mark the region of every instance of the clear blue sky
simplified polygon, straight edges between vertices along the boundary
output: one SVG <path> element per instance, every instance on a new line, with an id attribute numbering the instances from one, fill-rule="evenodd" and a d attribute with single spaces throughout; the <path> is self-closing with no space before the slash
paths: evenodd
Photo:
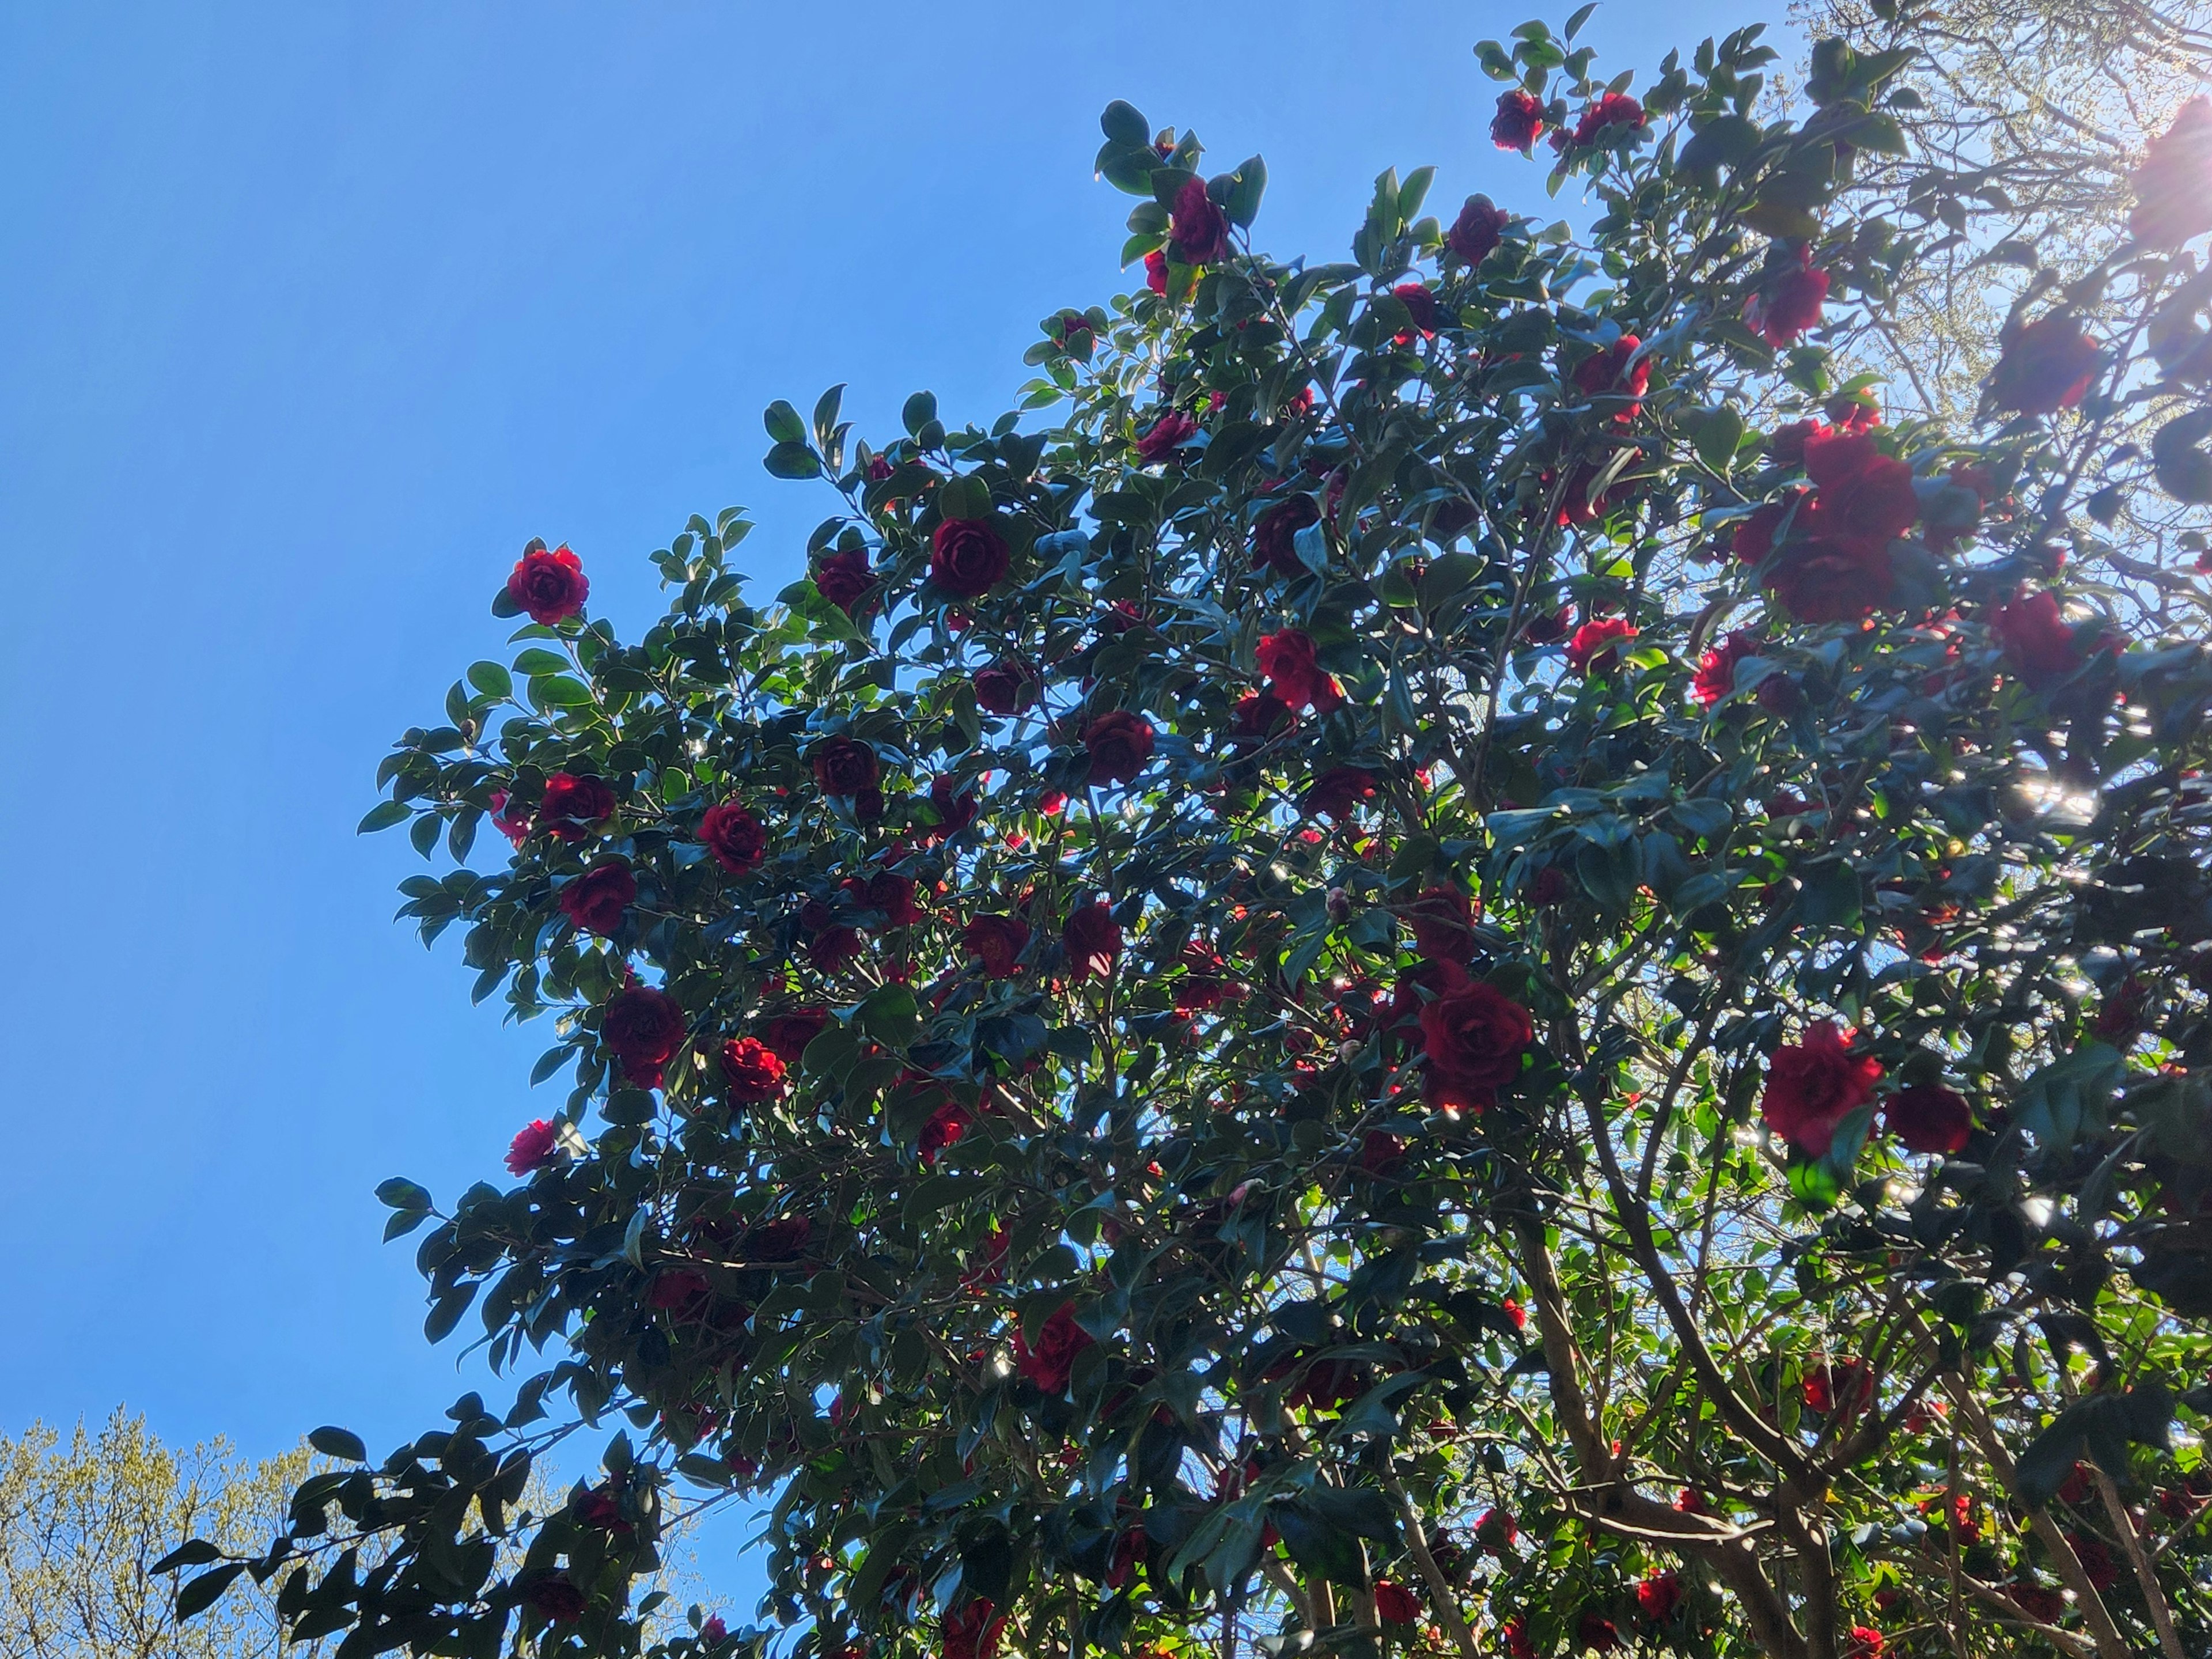
<path id="1" fill-rule="evenodd" d="M 398 836 L 356 840 L 379 756 L 404 726 L 434 723 L 445 685 L 506 637 L 486 605 L 528 537 L 569 541 L 587 563 L 594 610 L 634 634 L 660 605 L 646 556 L 694 512 L 750 503 L 762 523 L 740 561 L 773 592 L 830 497 L 761 473 L 763 405 L 849 380 L 846 411 L 884 433 L 909 390 L 934 388 L 949 417 L 989 419 L 1009 404 L 1039 317 L 1114 293 L 1127 199 L 1089 177 L 1102 105 L 1127 96 L 1156 124 L 1195 127 L 1221 167 L 1261 151 L 1273 181 L 1257 233 L 1275 251 L 1341 258 L 1380 168 L 1437 163 L 1441 209 L 1474 188 L 1540 211 L 1542 171 L 1488 146 L 1489 83 L 1468 49 L 1534 8 L 1422 0 L 1057 7 L 1035 3 L 109 4 L 76 0 L 0 11 L 0 543 L 8 622 L 0 654 L 1 858 L 12 945 L 0 958 L 9 1156 L 0 1171 L 0 1261 L 7 1263 L 0 1432 L 131 1404 L 170 1439 L 225 1433 L 261 1452 L 332 1420 L 388 1446 L 481 1377 L 424 1343 L 410 1248 L 379 1246 L 375 1182 L 404 1172 L 447 1196 L 495 1166 L 513 1128 L 553 1103 L 526 1085 L 546 1036 L 470 1006 L 454 942 L 429 956 L 391 917 L 394 883 L 419 866 Z M 1783 11 L 1779 0 L 1721 0 L 1693 10 L 1612 0 L 1589 27 L 1604 64 L 1650 70 L 1666 47 Z"/>

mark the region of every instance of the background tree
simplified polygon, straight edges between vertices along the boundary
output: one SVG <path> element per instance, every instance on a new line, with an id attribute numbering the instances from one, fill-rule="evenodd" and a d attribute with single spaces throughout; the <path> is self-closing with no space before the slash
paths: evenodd
<path id="1" fill-rule="evenodd" d="M 1584 235 L 1478 198 L 1428 216 L 1429 170 L 1382 175 L 1346 264 L 1282 263 L 1252 245 L 1263 165 L 1206 174 L 1199 142 L 1109 106 L 1098 171 L 1127 192 L 1140 292 L 1044 320 L 1021 416 L 956 427 L 921 392 L 880 447 L 839 420 L 839 395 L 769 409 L 769 471 L 835 491 L 804 580 L 759 610 L 728 564 L 744 516 L 696 517 L 655 557 L 674 599 L 634 646 L 594 619 L 578 556 L 532 543 L 494 608 L 530 620 L 387 757 L 370 817 L 459 866 L 404 884 L 426 941 L 461 922 L 478 994 L 554 1031 L 536 1078 L 571 1077 L 566 1104 L 515 1135 L 508 1172 L 444 1206 L 404 1179 L 380 1189 L 430 1282 L 434 1340 L 473 1315 L 514 1403 L 456 1402 L 450 1424 L 374 1462 L 337 1431 L 270 1552 L 180 1551 L 195 1601 L 250 1571 L 298 1631 L 365 1652 L 731 1653 L 779 1639 L 799 1656 L 1169 1651 L 1769 1654 L 2190 1653 L 2209 1643 L 2201 1449 L 2212 1255 L 2203 583 L 2180 540 L 2212 499 L 2201 240 L 2212 227 L 2212 103 L 2185 106 L 2063 270 L 2032 249 L 1972 415 L 1923 418 L 1839 356 L 1948 258 L 1949 183 L 1924 222 L 1887 206 L 1879 157 L 1912 157 L 1944 65 L 1880 39 L 1819 43 L 1788 118 L 1765 118 L 1769 52 L 1752 30 L 1606 81 L 1570 25 L 1478 45 L 1500 146 L 1540 155 L 1595 206 Z M 646 1630 L 632 1593 L 678 1516 L 752 1496 L 769 1501 L 769 1630 Z M 536 1458 L 589 1430 L 604 1468 L 541 1521 L 513 1511 Z M 2110 489 L 2163 500 L 2172 526 L 2106 508 Z M 487 819 L 506 858 L 467 867 Z"/>

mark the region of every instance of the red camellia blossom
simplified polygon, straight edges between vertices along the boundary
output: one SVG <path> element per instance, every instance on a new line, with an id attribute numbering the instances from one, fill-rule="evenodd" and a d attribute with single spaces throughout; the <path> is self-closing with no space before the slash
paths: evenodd
<path id="1" fill-rule="evenodd" d="M 1265 739 L 1294 722 L 1295 718 L 1288 706 L 1270 692 L 1256 691 L 1243 694 L 1231 710 L 1232 730 L 1237 738 L 1250 740 Z"/>
<path id="2" fill-rule="evenodd" d="M 1340 683 L 1317 666 L 1314 640 L 1302 630 L 1292 629 L 1261 636 L 1255 650 L 1261 672 L 1285 705 L 1294 710 L 1311 707 L 1324 715 L 1340 706 L 1343 700 Z"/>
<path id="3" fill-rule="evenodd" d="M 532 1610 L 556 1624 L 571 1624 L 580 1619 L 587 1605 L 584 1593 L 563 1575 L 556 1574 L 533 1582 L 525 1591 L 525 1599 Z"/>
<path id="4" fill-rule="evenodd" d="M 700 1627 L 699 1638 L 703 1645 L 711 1648 L 726 1639 L 727 1633 L 726 1622 L 719 1614 L 708 1617 Z"/>
<path id="5" fill-rule="evenodd" d="M 1491 137 L 1497 149 L 1528 153 L 1546 126 L 1544 104 L 1528 91 L 1516 88 L 1500 94 L 1491 127 Z"/>
<path id="6" fill-rule="evenodd" d="M 802 1257 L 812 1238 L 811 1221 L 804 1216 L 786 1216 L 761 1223 L 748 1230 L 744 1241 L 744 1254 L 749 1261 L 757 1262 L 786 1262 Z"/>
<path id="7" fill-rule="evenodd" d="M 818 787 L 827 794 L 850 797 L 873 787 L 880 781 L 880 763 L 872 746 L 845 736 L 832 736 L 817 745 L 811 754 L 811 768 Z"/>
<path id="8" fill-rule="evenodd" d="M 1624 333 L 1613 344 L 1595 352 L 1577 364 L 1572 377 L 1576 387 L 1589 397 L 1626 398 L 1628 401 L 1613 417 L 1620 424 L 1632 421 L 1640 410 L 1640 400 L 1648 390 L 1651 370 L 1650 359 L 1644 358 L 1630 362 L 1642 344 L 1639 336 Z"/>
<path id="9" fill-rule="evenodd" d="M 747 1102 L 763 1102 L 781 1097 L 787 1082 L 785 1060 L 759 1039 L 745 1036 L 726 1041 L 720 1053 L 721 1065 L 733 1099 Z"/>
<path id="10" fill-rule="evenodd" d="M 1406 1144 L 1401 1137 L 1381 1130 L 1370 1130 L 1363 1139 L 1359 1164 L 1363 1171 L 1371 1176 L 1382 1177 L 1391 1175 L 1404 1161 Z"/>
<path id="11" fill-rule="evenodd" d="M 1387 1624 L 1413 1625 L 1419 1621 L 1421 1612 L 1420 1601 L 1411 1589 L 1389 1580 L 1378 1579 L 1374 1585 L 1373 1591 L 1376 1616 Z"/>
<path id="12" fill-rule="evenodd" d="M 1421 891 L 1408 915 L 1419 955 L 1431 961 L 1455 963 L 1464 966 L 1472 961 L 1475 947 L 1472 908 L 1468 896 L 1455 887 L 1431 886 Z"/>
<path id="13" fill-rule="evenodd" d="M 807 1045 L 830 1024 L 833 1017 L 827 1007 L 808 1006 L 790 1010 L 769 1018 L 762 1031 L 762 1042 L 788 1066 L 798 1064 Z"/>
<path id="14" fill-rule="evenodd" d="M 1607 92 L 1585 108 L 1578 120 L 1573 134 L 1577 143 L 1588 143 L 1609 128 L 1624 128 L 1632 131 L 1643 129 L 1648 119 L 1639 100 L 1626 93 Z"/>
<path id="15" fill-rule="evenodd" d="M 708 808 L 702 818 L 698 838 L 724 870 L 741 874 L 757 867 L 764 857 L 767 846 L 767 833 L 759 820 L 744 805 L 733 802 L 723 802 Z"/>
<path id="16" fill-rule="evenodd" d="M 1837 1127 L 1848 1115 L 1870 1102 L 1883 1069 L 1873 1057 L 1854 1049 L 1851 1037 L 1825 1019 L 1808 1026 L 1800 1044 L 1782 1046 L 1772 1058 L 1761 1103 L 1762 1117 L 1770 1127 L 1801 1152 L 1816 1158 L 1827 1155 Z"/>
<path id="17" fill-rule="evenodd" d="M 1595 618 L 1582 624 L 1570 639 L 1565 653 L 1569 666 L 1577 672 L 1607 672 L 1618 663 L 1618 647 L 1638 637 L 1638 630 L 1624 617 Z"/>
<path id="18" fill-rule="evenodd" d="M 1171 247 L 1178 262 L 1193 267 L 1219 262 L 1229 256 L 1229 220 L 1221 208 L 1210 198 L 1204 180 L 1193 178 L 1177 193 L 1171 210 L 1169 235 Z"/>
<path id="19" fill-rule="evenodd" d="M 815 935 L 808 948 L 809 961 L 819 972 L 835 975 L 860 954 L 864 947 L 864 941 L 858 929 L 845 925 L 825 927 Z"/>
<path id="20" fill-rule="evenodd" d="M 1008 717 L 1023 712 L 1035 703 L 1038 679 L 1033 670 L 1016 659 L 1004 659 L 977 672 L 973 682 L 977 705 L 991 714 Z"/>
<path id="21" fill-rule="evenodd" d="M 1417 333 L 1424 338 L 1436 332 L 1439 314 L 1433 293 L 1425 283 L 1410 282 L 1395 285 L 1391 293 L 1407 310 L 1411 317 L 1413 332 L 1401 332 L 1395 337 L 1397 343 L 1409 343 Z"/>
<path id="22" fill-rule="evenodd" d="M 567 884 L 559 894 L 560 908 L 580 929 L 604 937 L 612 935 L 620 927 L 628 907 L 636 898 L 637 884 L 628 865 L 618 860 L 600 864 Z"/>
<path id="23" fill-rule="evenodd" d="M 1936 1085 L 1922 1085 L 1906 1088 L 1892 1096 L 1882 1109 L 1885 1126 L 1909 1150 L 1917 1153 L 1956 1154 L 1967 1146 L 1972 1130 L 1972 1113 L 1967 1100 L 1952 1090 Z"/>
<path id="24" fill-rule="evenodd" d="M 2008 324 L 2002 334 L 2002 354 L 1989 380 L 1989 396 L 1996 408 L 2032 415 L 2045 415 L 2077 405 L 2087 390 L 2099 362 L 2100 348 L 2083 335 L 2077 320 L 2069 313 L 2052 312 L 2023 326 Z"/>
<path id="25" fill-rule="evenodd" d="M 1743 563 L 1758 564 L 1775 550 L 1777 538 L 1793 520 L 1793 513 L 1802 513 L 1810 492 L 1794 489 L 1780 498 L 1760 504 L 1753 512 L 1736 523 L 1730 535 L 1729 548 L 1734 557 Z"/>
<path id="26" fill-rule="evenodd" d="M 1076 1322 L 1073 1301 L 1062 1304 L 1041 1324 L 1034 1346 L 1027 1341 L 1018 1327 L 1012 1340 L 1017 1371 L 1049 1395 L 1066 1392 L 1075 1357 L 1094 1345 L 1094 1339 Z"/>
<path id="27" fill-rule="evenodd" d="M 962 936 L 964 948 L 979 960 L 988 977 L 996 979 L 1010 977 L 1016 970 L 1019 958 L 1028 944 L 1032 932 L 1028 923 L 1016 917 L 1000 915 L 987 915 L 975 917 L 963 927 Z"/>
<path id="28" fill-rule="evenodd" d="M 1261 514 L 1255 525 L 1252 548 L 1255 568 L 1264 568 L 1287 578 L 1304 574 L 1305 568 L 1296 552 L 1295 538 L 1298 532 L 1321 521 L 1321 507 L 1311 495 L 1292 495 Z"/>
<path id="29" fill-rule="evenodd" d="M 1829 428 L 1817 430 L 1804 443 L 1803 466 L 1818 489 L 1802 525 L 1808 533 L 1864 538 L 1883 544 L 1907 531 L 1918 517 L 1920 508 L 1911 468 L 1905 461 L 1881 453 L 1870 434 Z"/>
<path id="30" fill-rule="evenodd" d="M 674 999 L 661 989 L 633 985 L 616 993 L 606 1003 L 602 1018 L 600 1035 L 603 1044 L 616 1056 L 629 1079 L 641 1088 L 653 1089 L 661 1087 L 663 1069 L 682 1042 L 686 1030 L 684 1013 Z"/>
<path id="31" fill-rule="evenodd" d="M 2057 594 L 2044 589 L 2023 599 L 1995 606 L 1989 616 L 1990 627 L 2002 646 L 2006 655 L 2031 686 L 2039 690 L 2074 672 L 2081 660 L 2074 632 L 2065 621 Z"/>
<path id="32" fill-rule="evenodd" d="M 991 520 L 947 519 L 940 522 L 933 532 L 929 569 L 931 581 L 944 592 L 963 599 L 982 596 L 1006 575 L 1010 550 L 1002 535 Z"/>
<path id="33" fill-rule="evenodd" d="M 552 1164 L 560 1135 L 557 1127 L 544 1120 L 533 1120 L 514 1136 L 505 1156 L 505 1165 L 509 1173 L 519 1177 L 529 1175 Z"/>
<path id="34" fill-rule="evenodd" d="M 1809 267 L 1809 249 L 1802 253 L 1800 268 L 1788 271 L 1746 301 L 1745 319 L 1771 344 L 1779 348 L 1791 344 L 1806 331 L 1820 324 L 1832 282 L 1827 271 Z"/>
<path id="35" fill-rule="evenodd" d="M 1807 1372 L 1801 1382 L 1801 1395 L 1807 1407 L 1823 1415 L 1839 1414 L 1847 1419 L 1855 1418 L 1873 1399 L 1873 1377 L 1870 1367 L 1863 1358 L 1852 1358 L 1832 1363 L 1822 1361 Z"/>
<path id="36" fill-rule="evenodd" d="M 1510 1512 L 1499 1509 L 1485 1510 L 1476 1522 L 1474 1530 L 1475 1539 L 1487 1553 L 1502 1558 L 1514 1545 L 1517 1538 L 1517 1521 Z"/>
<path id="37" fill-rule="evenodd" d="M 1426 1097 L 1437 1104 L 1477 1108 L 1492 1104 L 1497 1089 L 1519 1075 L 1522 1057 L 1534 1040 L 1533 1026 L 1528 1010 L 1486 982 L 1472 978 L 1454 963 L 1437 963 L 1438 994 L 1420 1008 L 1421 1043 L 1425 1061 Z"/>
<path id="38" fill-rule="evenodd" d="M 1109 906 L 1102 901 L 1073 908 L 1063 926 L 1062 942 L 1073 975 L 1078 979 L 1091 976 L 1109 977 L 1123 947 L 1122 933 Z"/>
<path id="39" fill-rule="evenodd" d="M 2131 174 L 2130 184 L 2136 201 L 2129 222 L 2136 240 L 2153 246 L 2174 247 L 2212 228 L 2212 99 L 2200 94 L 2184 103 L 2166 132 L 2150 143 L 2142 165 Z"/>
<path id="40" fill-rule="evenodd" d="M 1702 654 L 1691 693 L 1698 702 L 1709 708 L 1732 693 L 1737 665 L 1745 659 L 1756 654 L 1763 641 L 1752 630 L 1741 629 L 1732 632 Z"/>
<path id="41" fill-rule="evenodd" d="M 1886 1650 L 1886 1638 L 1878 1629 L 1863 1625 L 1855 1625 L 1850 1627 L 1847 1639 L 1842 1650 L 1842 1659 L 1881 1659 Z"/>
<path id="42" fill-rule="evenodd" d="M 918 1155 L 924 1166 L 933 1166 L 943 1151 L 957 1142 L 973 1121 L 970 1114 L 957 1102 L 947 1101 L 937 1108 L 925 1122 L 918 1137 Z"/>
<path id="43" fill-rule="evenodd" d="M 573 842 L 587 837 L 592 829 L 612 814 L 616 800 L 611 787 L 601 779 L 559 772 L 548 779 L 541 798 L 536 822 L 556 839 Z"/>
<path id="44" fill-rule="evenodd" d="M 848 878 L 840 885 L 859 909 L 883 914 L 885 926 L 895 927 L 914 926 L 923 921 L 924 912 L 918 902 L 916 884 L 912 879 L 890 872 L 878 872 L 866 878 Z"/>
<path id="45" fill-rule="evenodd" d="M 1515 1617 L 1508 1620 L 1498 1628 L 1508 1659 L 1537 1659 L 1537 1649 L 1523 1620 Z"/>
<path id="46" fill-rule="evenodd" d="M 508 810 L 509 794 L 505 791 L 495 791 L 489 799 L 490 822 L 515 846 L 520 847 L 527 837 L 531 826 L 527 816 L 511 813 Z"/>
<path id="47" fill-rule="evenodd" d="M 1006 1620 L 1002 1617 L 994 1617 L 994 1603 L 977 1597 L 945 1617 L 942 1659 L 994 1659 Z"/>
<path id="48" fill-rule="evenodd" d="M 1617 1627 L 1599 1612 L 1592 1611 L 1582 1614 L 1577 1626 L 1575 1640 L 1584 1649 L 1606 1653 L 1619 1650 L 1620 1639 Z"/>
<path id="49" fill-rule="evenodd" d="M 812 579 L 820 595 L 849 616 L 874 584 L 875 577 L 865 550 L 854 549 L 828 555 L 815 568 Z"/>
<path id="50" fill-rule="evenodd" d="M 1154 294 L 1164 297 L 1168 291 L 1168 262 L 1164 250 L 1154 249 L 1145 255 L 1143 262 L 1146 275 L 1147 288 Z"/>
<path id="51" fill-rule="evenodd" d="M 1455 257 L 1469 266 L 1477 265 L 1500 243 L 1503 229 L 1511 217 L 1484 195 L 1478 194 L 1468 197 L 1446 235 L 1447 246 Z"/>
<path id="52" fill-rule="evenodd" d="M 978 802 L 973 792 L 959 788 L 954 778 L 942 773 L 932 780 L 928 793 L 929 803 L 938 816 L 939 823 L 929 830 L 927 838 L 933 841 L 957 836 L 972 825 L 979 812 Z"/>
<path id="53" fill-rule="evenodd" d="M 1348 817 L 1358 803 L 1375 798 L 1378 786 L 1372 774 L 1360 768 L 1336 767 L 1316 776 L 1300 799 L 1301 809 L 1309 815 L 1340 819 Z"/>
<path id="54" fill-rule="evenodd" d="M 1129 783 L 1144 770 L 1153 752 L 1156 733 L 1152 725 L 1139 714 L 1124 709 L 1104 712 L 1090 721 L 1084 730 L 1083 741 L 1091 758 L 1089 781 L 1094 787 Z"/>
<path id="55" fill-rule="evenodd" d="M 1679 1576 L 1673 1571 L 1668 1570 L 1645 1575 L 1636 1584 L 1636 1595 L 1639 1614 L 1651 1623 L 1662 1623 L 1672 1617 L 1680 1602 L 1682 1593 Z"/>
<path id="56" fill-rule="evenodd" d="M 1165 459 L 1200 430 L 1199 422 L 1189 415 L 1180 410 L 1170 410 L 1159 416 L 1137 440 L 1136 447 L 1140 461 L 1148 465 Z"/>
<path id="57" fill-rule="evenodd" d="M 541 549 L 526 553 L 514 568 L 506 584 L 506 592 L 514 603 L 538 625 L 550 626 L 580 612 L 588 596 L 590 584 L 581 571 L 579 557 L 565 544 L 550 552 Z"/>

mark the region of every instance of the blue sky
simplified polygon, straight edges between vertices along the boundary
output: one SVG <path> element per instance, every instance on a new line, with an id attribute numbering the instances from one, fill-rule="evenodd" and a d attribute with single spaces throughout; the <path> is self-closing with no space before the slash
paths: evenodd
<path id="1" fill-rule="evenodd" d="M 1115 7 L 978 3 L 115 5 L 83 1 L 0 11 L 0 543 L 9 621 L 0 659 L 0 752 L 10 785 L 0 836 L 13 943 L 0 960 L 11 1151 L 0 1177 L 9 1332 L 0 1346 L 0 1433 L 132 1405 L 172 1440 L 222 1433 L 264 1453 L 329 1420 L 388 1446 L 482 1377 L 423 1344 L 410 1249 L 379 1247 L 375 1182 L 404 1172 L 444 1196 L 490 1172 L 515 1126 L 553 1103 L 526 1086 L 545 1037 L 471 1007 L 454 940 L 430 956 L 389 918 L 415 860 L 400 837 L 355 838 L 380 753 L 405 725 L 434 723 L 446 684 L 506 638 L 487 602 L 530 536 L 571 543 L 592 574 L 593 610 L 635 634 L 660 604 L 646 557 L 692 513 L 748 503 L 761 523 L 740 561 L 772 594 L 830 497 L 761 472 L 763 405 L 848 380 L 845 412 L 886 435 L 908 392 L 932 387 L 949 417 L 988 420 L 1010 404 L 1041 316 L 1114 293 L 1127 199 L 1090 178 L 1099 108 L 1115 95 L 1202 137 L 1218 167 L 1263 152 L 1273 182 L 1256 234 L 1275 251 L 1341 258 L 1378 170 L 1437 163 L 1438 208 L 1475 189 L 1539 211 L 1542 170 L 1489 147 L 1490 84 L 1468 49 L 1534 8 L 1407 0 Z M 1604 65 L 1649 71 L 1669 44 L 1672 9 L 1613 0 L 1588 27 Z M 1780 1 L 1721 0 L 1696 12 L 1700 33 L 1781 14 Z"/>

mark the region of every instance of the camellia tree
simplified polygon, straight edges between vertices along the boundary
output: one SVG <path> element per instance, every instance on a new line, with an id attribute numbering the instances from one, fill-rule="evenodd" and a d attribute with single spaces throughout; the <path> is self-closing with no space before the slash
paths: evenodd
<path id="1" fill-rule="evenodd" d="M 666 1655 L 1318 1654 L 2193 1655 L 2212 1650 L 2211 1474 L 2197 1439 L 2212 1360 L 2212 883 L 2202 507 L 2210 500 L 2212 101 L 2186 104 L 2134 169 L 2127 230 L 2087 274 L 2024 283 L 1971 431 L 1899 419 L 1824 343 L 1907 289 L 1962 197 L 1938 191 L 1918 225 L 1869 209 L 1854 158 L 1912 154 L 1914 52 L 1824 40 L 1784 110 L 1754 29 L 1608 82 L 1574 34 L 1530 23 L 1477 56 L 1499 87 L 1492 134 L 1593 201 L 1584 234 L 1479 197 L 1425 217 L 1430 172 L 1382 175 L 1346 264 L 1281 263 L 1253 245 L 1262 164 L 1208 173 L 1197 141 L 1110 106 L 1097 170 L 1127 193 L 1135 295 L 1045 321 L 1023 404 L 1057 422 L 953 426 L 920 393 L 889 442 L 774 404 L 768 470 L 834 492 L 803 580 L 757 609 L 728 565 L 746 520 L 695 518 L 656 558 L 674 602 L 634 645 L 589 616 L 578 557 L 533 542 L 493 607 L 521 625 L 512 666 L 480 661 L 383 764 L 392 796 L 368 817 L 463 866 L 404 884 L 426 940 L 460 923 L 478 994 L 556 1032 L 535 1079 L 574 1078 L 565 1105 L 514 1136 L 507 1171 L 443 1206 L 404 1179 L 380 1189 L 430 1282 L 434 1340 L 472 1321 L 512 1402 L 477 1397 L 379 1463 L 339 1430 L 266 1555 L 178 1551 L 191 1606 L 250 1570 L 301 1633 L 356 1653 L 630 1655 L 647 1645 L 631 1593 L 672 1515 L 716 1502 L 759 1505 L 770 1588 L 757 1629 L 695 1615 Z M 534 1456 L 583 1431 L 604 1467 L 544 1516 L 513 1509 Z"/>

